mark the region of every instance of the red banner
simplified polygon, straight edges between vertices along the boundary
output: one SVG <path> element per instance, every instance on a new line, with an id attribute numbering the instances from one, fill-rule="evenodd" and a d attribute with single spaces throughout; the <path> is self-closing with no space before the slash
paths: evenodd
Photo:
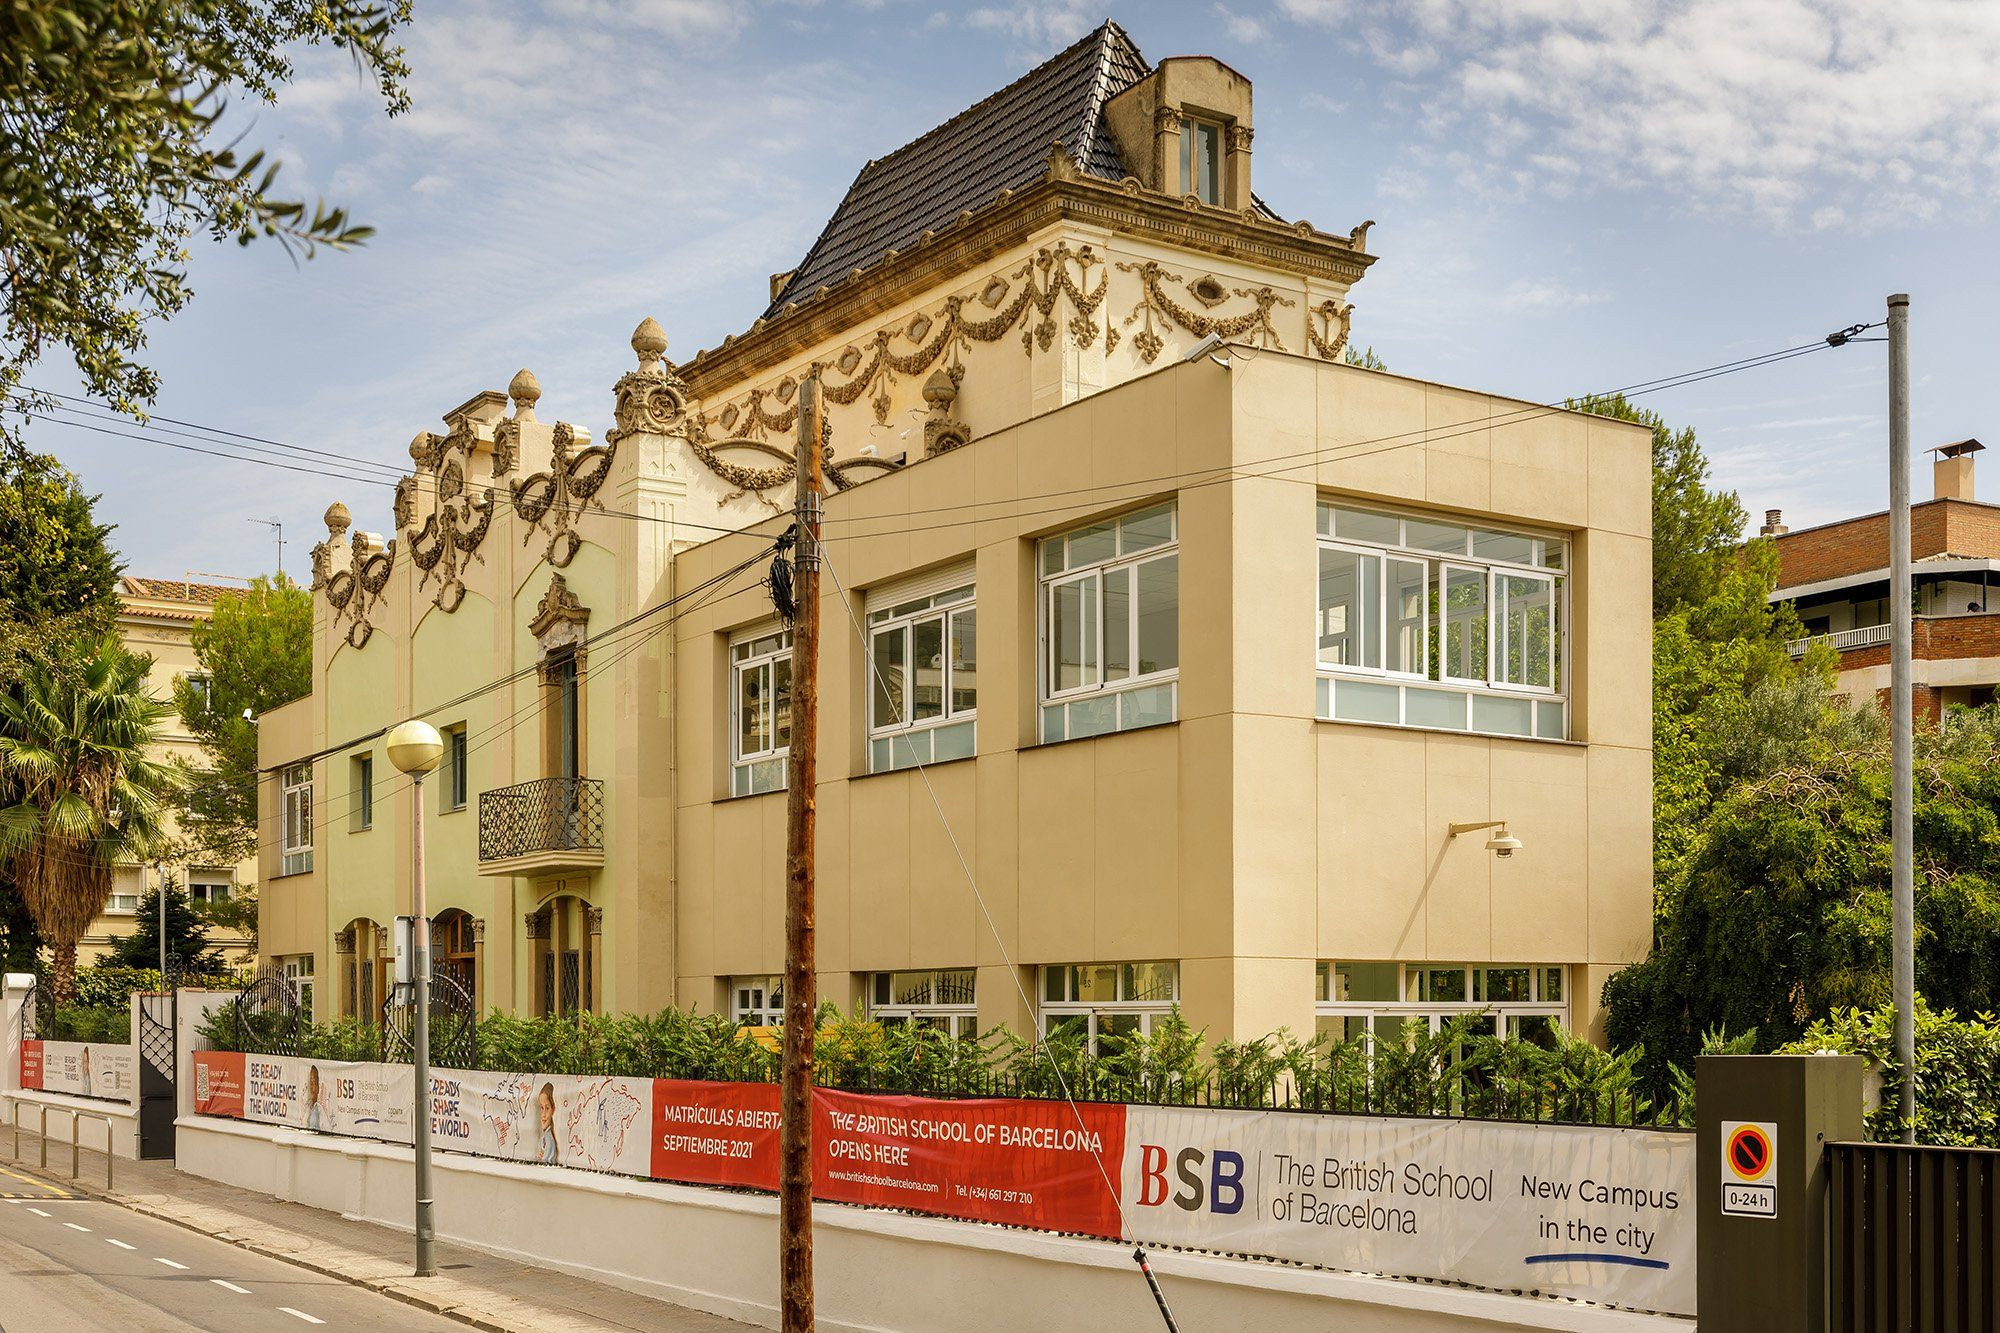
<path id="1" fill-rule="evenodd" d="M 689 1183 L 736 1186 L 776 1191 L 779 1174 L 779 1088 L 769 1084 L 744 1084 L 655 1079 L 650 1174 L 653 1178 Z"/>
<path id="2" fill-rule="evenodd" d="M 43 1044 L 41 1040 L 25 1039 L 20 1044 L 19 1058 L 20 1086 L 24 1089 L 43 1089 Z"/>
<path id="3" fill-rule="evenodd" d="M 194 1051 L 194 1107 L 197 1113 L 237 1118 L 244 1115 L 245 1055 L 238 1051 Z"/>
<path id="4" fill-rule="evenodd" d="M 816 1197 L 834 1201 L 904 1209 L 966 1219 L 1117 1238 L 1121 1232 L 1116 1185 L 1123 1165 L 1125 1106 L 1004 1099 L 948 1100 L 857 1094 L 820 1089 L 815 1094 L 813 1137 Z"/>

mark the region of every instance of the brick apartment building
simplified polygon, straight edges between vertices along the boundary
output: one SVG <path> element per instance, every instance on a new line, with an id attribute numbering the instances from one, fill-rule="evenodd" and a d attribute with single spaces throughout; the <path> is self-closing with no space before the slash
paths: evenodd
<path id="1" fill-rule="evenodd" d="M 1937 719 L 1948 704 L 1979 706 L 1992 702 L 2000 679 L 2000 617 L 1990 598 L 2000 587 L 2000 506 L 1974 499 L 1974 461 L 1983 444 L 1972 438 L 1934 449 L 1934 497 L 1911 507 L 1914 707 L 1919 718 Z M 1872 695 L 1886 701 L 1889 684 L 1889 522 L 1885 511 L 1795 531 L 1786 530 L 1779 510 L 1770 510 L 1761 534 L 1775 539 L 1782 567 L 1772 601 L 1794 601 L 1808 634 L 1790 645 L 1798 657 L 1814 642 L 1825 641 L 1840 653 L 1838 687 L 1852 699 Z"/>

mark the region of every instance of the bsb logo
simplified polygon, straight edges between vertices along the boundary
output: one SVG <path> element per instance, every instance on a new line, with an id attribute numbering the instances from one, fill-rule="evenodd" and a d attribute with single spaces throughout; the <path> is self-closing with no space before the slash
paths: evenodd
<path id="1" fill-rule="evenodd" d="M 1188 1145 L 1172 1155 L 1171 1168 L 1174 1180 L 1168 1181 L 1169 1155 L 1167 1147 L 1142 1143 L 1140 1153 L 1140 1188 L 1138 1205 L 1155 1208 L 1169 1201 L 1182 1210 L 1196 1213 L 1205 1207 L 1215 1214 L 1234 1215 L 1241 1210 L 1244 1200 L 1244 1158 L 1239 1152 L 1219 1148 L 1209 1153 Z"/>

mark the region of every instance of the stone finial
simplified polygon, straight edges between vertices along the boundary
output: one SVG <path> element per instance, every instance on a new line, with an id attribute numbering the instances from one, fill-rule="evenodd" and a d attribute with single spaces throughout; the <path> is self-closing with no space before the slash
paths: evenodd
<path id="1" fill-rule="evenodd" d="M 324 515 L 324 522 L 330 534 L 337 538 L 346 532 L 352 521 L 350 511 L 343 503 L 336 501 L 327 508 Z"/>
<path id="2" fill-rule="evenodd" d="M 432 435 L 427 431 L 419 431 L 413 436 L 409 449 L 410 458 L 421 467 L 425 464 L 430 455 Z"/>
<path id="3" fill-rule="evenodd" d="M 922 393 L 925 401 L 933 407 L 942 411 L 948 411 L 954 402 L 958 393 L 958 386 L 946 369 L 939 367 L 924 383 Z"/>
<path id="4" fill-rule="evenodd" d="M 508 386 L 508 393 L 515 406 L 514 421 L 535 421 L 534 406 L 542 394 L 541 385 L 531 371 L 524 367 L 515 374 Z"/>
<path id="5" fill-rule="evenodd" d="M 662 368 L 663 355 L 668 345 L 668 339 L 661 325 L 649 315 L 636 328 L 631 338 L 631 345 L 637 356 L 640 370 L 657 371 Z"/>

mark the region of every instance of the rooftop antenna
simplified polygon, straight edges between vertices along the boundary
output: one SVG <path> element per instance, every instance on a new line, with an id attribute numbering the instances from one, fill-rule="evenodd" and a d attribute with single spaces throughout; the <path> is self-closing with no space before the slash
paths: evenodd
<path id="1" fill-rule="evenodd" d="M 285 544 L 283 536 L 283 526 L 281 521 L 274 518 L 270 519 L 250 518 L 245 521 L 266 525 L 274 529 L 277 543 L 277 571 L 278 580 L 281 584 L 283 580 L 283 549 Z"/>

